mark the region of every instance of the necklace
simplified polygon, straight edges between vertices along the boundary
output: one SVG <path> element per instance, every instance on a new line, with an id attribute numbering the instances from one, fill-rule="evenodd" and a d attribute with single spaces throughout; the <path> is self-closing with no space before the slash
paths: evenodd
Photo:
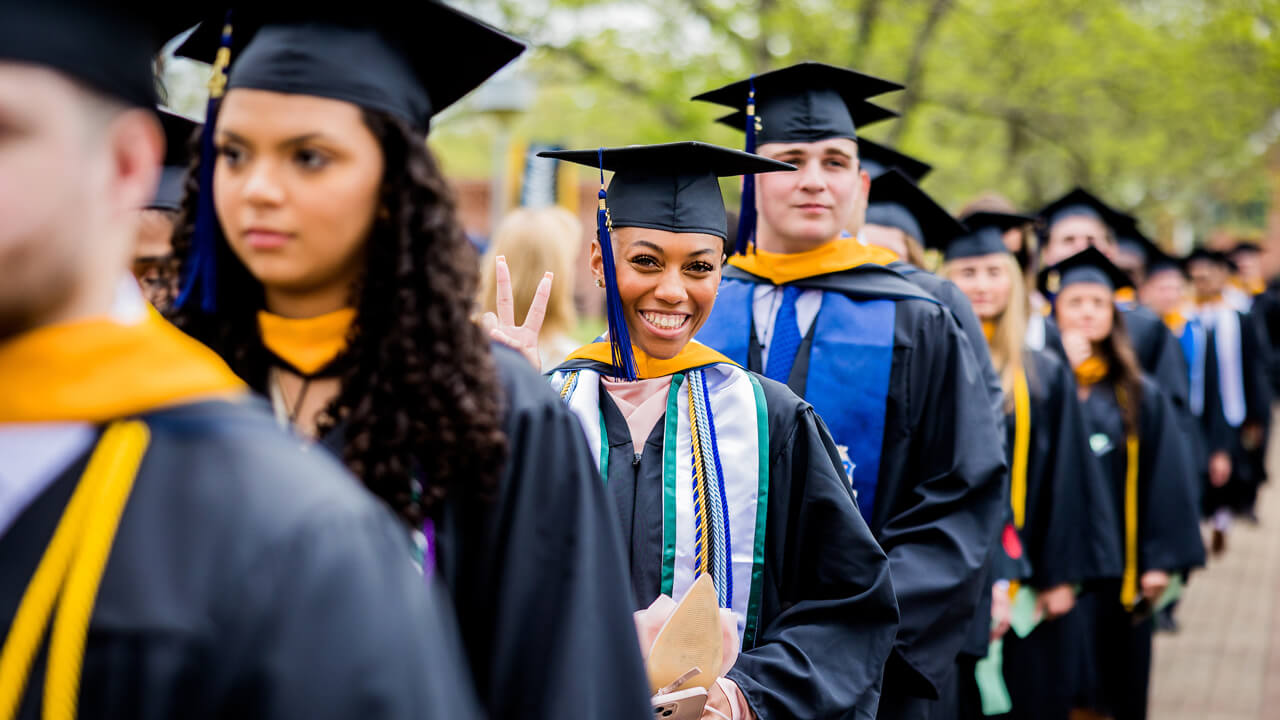
<path id="1" fill-rule="evenodd" d="M 277 422 L 285 429 L 295 425 L 300 411 L 311 383 L 311 377 L 302 377 L 302 384 L 295 400 L 291 405 L 287 400 L 283 386 L 281 370 L 277 367 L 273 367 L 270 372 L 271 376 L 270 399 Z"/>

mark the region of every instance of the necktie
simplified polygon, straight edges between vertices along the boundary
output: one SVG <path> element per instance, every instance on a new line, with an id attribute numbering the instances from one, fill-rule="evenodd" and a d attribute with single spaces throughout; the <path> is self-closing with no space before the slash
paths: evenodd
<path id="1" fill-rule="evenodd" d="M 786 285 L 783 289 L 782 302 L 776 316 L 768 354 L 768 360 L 765 375 L 769 378 L 787 384 L 802 339 L 797 320 L 796 302 L 801 292 L 800 288 Z"/>

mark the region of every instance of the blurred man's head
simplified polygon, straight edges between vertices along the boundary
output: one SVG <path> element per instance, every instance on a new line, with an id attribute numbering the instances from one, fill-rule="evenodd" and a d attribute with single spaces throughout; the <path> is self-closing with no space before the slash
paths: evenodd
<path id="1" fill-rule="evenodd" d="M 87 88 L 61 72 L 29 63 L 0 60 L 0 218 L 0 340 L 35 326 L 90 313 L 110 301 L 120 274 L 127 266 L 139 209 L 147 203 L 156 185 L 164 143 L 157 123 L 149 111 L 132 107 Z"/>
<path id="2" fill-rule="evenodd" d="M 1218 299 L 1227 285 L 1229 274 L 1229 269 L 1224 259 L 1212 253 L 1198 251 L 1190 256 L 1187 263 L 1187 269 L 1197 300 L 1203 302 L 1213 301 Z"/>
<path id="3" fill-rule="evenodd" d="M 1165 267 L 1148 275 L 1141 287 L 1140 298 L 1141 303 L 1156 314 L 1164 316 L 1178 309 L 1185 300 L 1186 290 L 1186 278 L 1181 269 L 1174 267 Z"/>
<path id="4" fill-rule="evenodd" d="M 80 0 L 0 1 L 0 341 L 36 326 L 107 312 L 131 256 L 140 207 L 147 206 L 157 185 L 164 141 L 153 110 L 157 93 L 152 59 L 165 40 L 193 24 L 197 12 L 182 4 L 87 3 Z"/>
<path id="5" fill-rule="evenodd" d="M 1241 281 L 1249 288 L 1265 284 L 1265 276 L 1262 265 L 1262 256 L 1261 247 L 1255 243 L 1246 241 L 1238 244 L 1230 251 L 1230 258 L 1235 265 Z"/>
<path id="6" fill-rule="evenodd" d="M 1114 262 L 1115 237 L 1115 223 L 1125 217 L 1085 189 L 1077 187 L 1047 205 L 1039 211 L 1044 230 L 1044 244 L 1041 250 L 1041 264 L 1046 267 L 1057 264 L 1089 247 L 1095 247 Z"/>
<path id="7" fill-rule="evenodd" d="M 1114 241 L 1108 227 L 1100 218 L 1084 214 L 1066 216 L 1053 222 L 1049 227 L 1048 236 L 1042 251 L 1042 263 L 1046 266 L 1053 265 L 1089 247 L 1095 247 L 1109 256 L 1114 248 Z"/>

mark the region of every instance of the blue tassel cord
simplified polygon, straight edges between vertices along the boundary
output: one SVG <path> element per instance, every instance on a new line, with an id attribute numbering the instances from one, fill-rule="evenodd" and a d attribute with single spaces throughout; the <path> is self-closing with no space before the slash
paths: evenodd
<path id="1" fill-rule="evenodd" d="M 209 98 L 204 125 L 201 133 L 197 207 L 187 272 L 176 305 L 182 309 L 193 294 L 199 293 L 201 311 L 212 315 L 216 310 L 216 285 L 218 226 L 212 191 L 214 168 L 216 161 L 213 137 L 218 109 L 227 84 L 227 69 L 230 63 L 232 32 L 230 9 L 225 16 L 220 43 L 209 84 Z"/>
<path id="2" fill-rule="evenodd" d="M 608 329 L 612 354 L 612 363 L 620 379 L 631 381 L 637 380 L 637 372 L 624 310 L 617 285 L 615 264 L 611 239 L 611 223 L 607 207 L 607 193 L 605 187 L 603 171 L 603 147 L 597 151 L 600 170 L 600 189 L 598 195 L 597 227 L 598 239 L 601 249 L 606 296 Z"/>
<path id="3" fill-rule="evenodd" d="M 755 233 L 757 221 L 757 213 L 755 201 L 755 174 L 748 174 L 744 176 L 737 234 L 735 245 L 735 254 L 744 255 L 755 246 Z M 759 129 L 759 122 L 755 110 L 754 74 L 749 80 L 749 94 L 746 109 L 745 152 L 754 154 L 756 150 L 756 134 Z"/>

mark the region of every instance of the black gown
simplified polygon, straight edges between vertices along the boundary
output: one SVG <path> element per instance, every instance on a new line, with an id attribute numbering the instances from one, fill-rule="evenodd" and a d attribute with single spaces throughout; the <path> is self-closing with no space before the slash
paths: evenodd
<path id="1" fill-rule="evenodd" d="M 1262 438 L 1266 438 L 1270 426 L 1271 392 L 1267 374 L 1265 346 L 1254 320 L 1246 313 L 1234 312 L 1233 316 L 1240 326 L 1240 370 L 1244 393 L 1245 419 L 1238 428 L 1228 422 L 1223 408 L 1220 372 L 1221 360 L 1217 351 L 1217 328 L 1210 328 L 1204 334 L 1204 393 L 1202 411 L 1199 421 L 1206 453 L 1227 452 L 1231 458 L 1232 470 L 1228 483 L 1222 487 L 1213 487 L 1204 473 L 1202 510 L 1207 517 L 1220 508 L 1240 512 L 1251 509 L 1259 486 L 1265 481 L 1265 443 L 1246 446 L 1244 428 L 1251 425 L 1258 427 Z"/>
<path id="2" fill-rule="evenodd" d="M 898 619 L 888 561 L 856 509 L 833 441 L 811 406 L 782 385 L 758 375 L 768 409 L 770 473 L 759 636 L 753 648 L 744 647 L 728 677 L 738 685 L 759 719 L 873 717 L 878 700 L 884 662 L 892 646 Z M 660 593 L 663 545 L 663 456 L 666 423 L 658 422 L 647 439 L 643 453 L 637 458 L 628 423 L 607 392 L 601 392 L 601 407 L 609 445 L 607 486 L 623 530 L 636 609 L 647 607 Z M 570 361 L 563 366 L 604 370 L 608 367 L 591 361 Z"/>
<path id="3" fill-rule="evenodd" d="M 1000 440 L 1005 440 L 1004 394 L 1000 379 L 996 374 L 982 326 L 967 297 L 953 282 L 903 261 L 895 261 L 887 265 L 911 282 L 935 297 L 948 308 L 967 339 L 988 390 Z M 942 703 L 936 714 L 943 718 L 965 715 L 964 706 L 974 697 L 969 686 L 974 664 L 988 653 L 992 600 L 990 593 L 984 593 L 979 597 L 966 639 L 962 647 L 957 669 L 947 687 L 940 693 Z M 984 584 L 989 588 L 1000 575 L 996 568 L 1017 562 L 1005 557 L 1003 546 L 993 538 Z M 1012 517 L 1007 515 L 1005 521 L 995 527 L 997 535 Z M 1006 479 L 1004 486 L 1007 494 L 1008 484 Z"/>
<path id="4" fill-rule="evenodd" d="M 1025 520 L 1020 532 L 1032 572 L 1024 583 L 1039 591 L 1065 584 L 1083 584 L 1118 578 L 1121 572 L 1122 542 L 1110 497 L 1110 485 L 1093 456 L 1072 370 L 1052 350 L 1024 351 L 1031 410 L 1031 431 L 1027 463 Z M 1009 631 L 1003 641 L 1003 670 L 1013 709 L 1006 717 L 1033 720 L 1066 719 L 1070 702 L 1063 678 L 1075 670 L 1064 663 L 1064 621 L 1049 620 L 1042 622 L 1024 639 Z M 1016 425 L 1013 413 L 1006 416 L 1011 467 Z"/>
<path id="5" fill-rule="evenodd" d="M 1182 573 L 1204 564 L 1204 549 L 1199 529 L 1196 494 L 1190 477 L 1194 475 L 1171 403 L 1151 378 L 1144 375 L 1140 411 L 1138 490 L 1138 577 L 1148 569 Z M 1094 708 L 1119 720 L 1145 719 L 1151 658 L 1152 619 L 1133 614 L 1120 604 L 1120 581 L 1100 583 L 1080 597 L 1076 609 L 1064 619 L 1074 646 L 1069 649 L 1080 671 L 1074 700 L 1077 706 Z M 1096 385 L 1082 404 L 1095 455 L 1111 486 L 1110 502 L 1117 520 L 1116 533 L 1124 539 L 1124 493 L 1127 463 L 1126 438 L 1123 417 L 1111 384 L 1105 381 Z"/>
<path id="6" fill-rule="evenodd" d="M 503 430 L 508 440 L 508 457 L 493 499 L 448 500 L 436 523 L 439 568 L 452 597 L 474 684 L 487 714 L 492 718 L 553 717 L 648 718 L 651 714 L 643 663 L 636 637 L 621 540 L 601 481 L 578 423 L 525 359 L 509 348 L 493 346 L 504 403 Z M 341 448 L 340 428 L 324 442 L 329 448 Z"/>
<path id="7" fill-rule="evenodd" d="M 790 285 L 836 293 L 852 300 L 893 300 L 892 352 L 875 498 L 869 513 L 871 530 L 889 558 L 901 619 L 893 651 L 886 665 L 880 717 L 923 717 L 954 670 L 982 596 L 989 596 L 988 555 L 1004 517 L 1004 481 L 1007 470 L 987 384 L 966 336 L 946 306 L 898 274 L 882 266 L 864 265 L 852 269 L 798 280 Z M 798 395 L 805 398 L 813 328 L 800 347 L 788 385 Z M 750 348 L 745 365 L 756 372 L 763 366 L 754 326 L 741 329 Z M 724 270 L 724 279 L 772 286 L 769 280 L 730 266 Z M 703 338 L 718 319 L 714 313 L 698 338 L 724 353 L 727 349 Z"/>
<path id="8" fill-rule="evenodd" d="M 429 588 L 411 563 L 411 544 L 392 514 L 324 453 L 304 452 L 281 430 L 260 403 L 203 402 L 144 414 L 151 438 L 112 548 L 93 610 L 85 652 L 79 704 L 80 718 L 373 718 L 478 717 L 446 594 Z M 47 487 L 0 538 L 0 626 L 8 630 L 24 590 L 88 461 L 88 450 Z M 45 662 L 43 649 L 32 670 L 19 718 L 39 718 Z"/>

